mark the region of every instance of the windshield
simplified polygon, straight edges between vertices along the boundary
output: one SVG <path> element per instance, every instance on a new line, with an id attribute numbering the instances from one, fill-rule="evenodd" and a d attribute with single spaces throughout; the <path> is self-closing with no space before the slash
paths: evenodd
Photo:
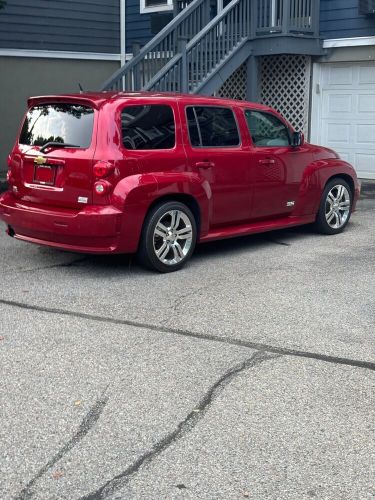
<path id="1" fill-rule="evenodd" d="M 92 108 L 81 105 L 63 103 L 61 104 L 51 104 L 37 105 L 30 109 L 26 116 L 20 136 L 20 144 L 36 146 L 42 146 L 48 142 L 71 143 L 83 148 L 89 147 L 92 135 L 94 112 Z"/>

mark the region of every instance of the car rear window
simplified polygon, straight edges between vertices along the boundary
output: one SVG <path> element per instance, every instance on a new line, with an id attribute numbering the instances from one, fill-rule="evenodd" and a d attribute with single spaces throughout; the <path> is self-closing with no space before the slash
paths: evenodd
<path id="1" fill-rule="evenodd" d="M 146 150 L 169 149 L 175 147 L 175 125 L 173 112 L 171 107 L 166 105 L 136 105 L 134 106 L 126 106 L 122 111 L 121 115 L 122 137 L 123 144 L 126 149 L 137 150 Z"/>
<path id="2" fill-rule="evenodd" d="M 93 109 L 87 106 L 65 103 L 49 104 L 37 105 L 30 109 L 26 116 L 19 139 L 20 144 L 42 146 L 48 142 L 70 143 L 82 148 L 89 147 L 92 137 L 94 113 Z"/>
<path id="3" fill-rule="evenodd" d="M 224 147 L 237 146 L 241 143 L 236 122 L 233 111 L 229 108 L 208 106 L 210 107 L 195 106 L 186 108 L 190 140 L 192 146 L 197 147 Z"/>

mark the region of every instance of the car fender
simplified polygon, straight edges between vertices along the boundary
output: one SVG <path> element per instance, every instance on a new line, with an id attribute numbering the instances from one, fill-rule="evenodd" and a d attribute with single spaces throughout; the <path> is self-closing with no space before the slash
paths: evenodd
<path id="1" fill-rule="evenodd" d="M 353 166 L 345 161 L 338 158 L 329 158 L 316 160 L 306 167 L 301 182 L 297 201 L 293 215 L 299 216 L 302 215 L 316 214 L 318 212 L 322 194 L 327 183 L 332 177 L 340 176 L 349 177 L 353 182 L 355 193 L 355 202 L 359 194 L 359 188 L 356 174 Z"/>
<path id="2" fill-rule="evenodd" d="M 198 204 L 200 212 L 200 237 L 208 233 L 211 210 L 212 193 L 208 182 L 192 172 L 155 172 L 153 173 L 131 175 L 123 179 L 116 185 L 112 197 L 112 204 L 123 211 L 123 220 L 120 237 L 122 247 L 128 252 L 133 252 L 137 250 L 143 224 L 148 211 L 152 204 L 164 197 L 176 195 L 187 195 L 193 197 Z"/>

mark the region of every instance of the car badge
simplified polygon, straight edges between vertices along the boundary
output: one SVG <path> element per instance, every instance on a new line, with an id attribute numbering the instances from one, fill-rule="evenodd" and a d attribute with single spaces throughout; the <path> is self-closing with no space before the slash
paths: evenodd
<path id="1" fill-rule="evenodd" d="M 47 161 L 47 159 L 46 158 L 41 156 L 37 156 L 34 160 L 34 164 L 35 163 L 38 165 L 42 165 L 46 163 Z"/>
<path id="2" fill-rule="evenodd" d="M 84 204 L 88 203 L 88 198 L 86 197 L 79 196 L 78 199 L 78 203 L 84 203 Z"/>
<path id="3" fill-rule="evenodd" d="M 295 205 L 295 201 L 288 201 L 286 205 L 288 206 L 286 207 L 293 207 Z"/>

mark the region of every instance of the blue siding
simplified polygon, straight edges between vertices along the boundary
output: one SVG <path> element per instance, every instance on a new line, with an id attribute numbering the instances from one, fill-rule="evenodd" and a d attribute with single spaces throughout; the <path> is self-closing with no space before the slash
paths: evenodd
<path id="1" fill-rule="evenodd" d="M 359 0 L 321 0 L 320 14 L 321 16 L 320 24 L 321 38 L 336 38 L 359 37 L 368 36 L 375 36 L 375 17 L 361 16 L 358 10 Z"/>
<path id="2" fill-rule="evenodd" d="M 86 52 L 119 53 L 119 0 L 32 0 L 8 0 L 5 8 L 0 11 L 0 48 L 30 49 L 39 50 L 60 50 Z"/>
<path id="3" fill-rule="evenodd" d="M 151 32 L 151 19 L 149 14 L 140 14 L 140 0 L 127 0 L 126 5 L 126 28 L 127 52 L 132 52 L 132 46 L 133 42 L 139 42 L 143 47 L 153 36 Z"/>

